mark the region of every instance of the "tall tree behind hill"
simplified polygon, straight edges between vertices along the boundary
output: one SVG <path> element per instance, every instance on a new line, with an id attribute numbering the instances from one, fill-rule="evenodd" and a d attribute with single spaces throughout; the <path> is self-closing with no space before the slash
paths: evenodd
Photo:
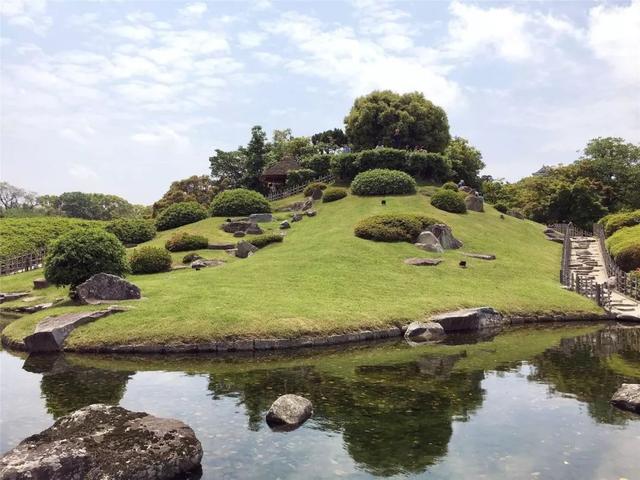
<path id="1" fill-rule="evenodd" d="M 70 217 L 94 220 L 109 220 L 117 218 L 129 217 L 134 215 L 134 207 L 129 202 L 122 198 L 114 195 L 95 193 L 73 192 L 65 192 L 59 196 L 56 202 L 58 209 L 65 215 Z"/>
<path id="2" fill-rule="evenodd" d="M 246 147 L 240 147 L 239 150 L 245 155 L 245 173 L 244 177 L 241 181 L 243 185 L 247 188 L 255 190 L 260 190 L 262 186 L 260 182 L 260 177 L 268 161 L 267 157 L 270 147 L 267 140 L 267 136 L 261 126 L 254 126 L 251 131 L 251 137 L 249 142 Z"/>
<path id="3" fill-rule="evenodd" d="M 466 184 L 478 188 L 480 185 L 479 171 L 485 167 L 481 152 L 470 144 L 466 139 L 459 137 L 454 137 L 445 150 L 444 155 L 450 161 L 453 172 L 453 177 L 456 181 L 463 180 Z"/>
<path id="4" fill-rule="evenodd" d="M 341 128 L 335 128 L 335 129 L 323 131 L 315 134 L 311 136 L 311 142 L 319 151 L 319 153 L 325 153 L 323 154 L 333 153 L 337 151 L 348 144 L 348 140 L 346 135 Z"/>
<path id="5" fill-rule="evenodd" d="M 345 130 L 350 143 L 356 151 L 382 146 L 405 149 L 423 149 L 430 152 L 443 153 L 450 140 L 448 119 L 444 110 L 426 99 L 422 93 L 416 92 L 401 95 L 389 90 L 376 91 L 356 99 L 350 112 L 345 118 Z"/>
<path id="6" fill-rule="evenodd" d="M 160 200 L 154 203 L 153 208 L 153 215 L 154 217 L 162 210 L 172 204 L 189 201 L 195 201 L 208 208 L 211 202 L 220 189 L 209 176 L 205 175 L 199 176 L 195 175 L 182 180 L 172 182 L 169 189 Z"/>

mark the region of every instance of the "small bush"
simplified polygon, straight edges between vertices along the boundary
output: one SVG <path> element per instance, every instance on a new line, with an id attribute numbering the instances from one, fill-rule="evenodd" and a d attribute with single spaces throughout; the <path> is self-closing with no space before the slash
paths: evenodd
<path id="1" fill-rule="evenodd" d="M 616 262 L 621 269 L 628 272 L 640 268 L 640 225 L 622 228 L 609 237 L 606 242 L 606 246 Z"/>
<path id="2" fill-rule="evenodd" d="M 193 262 L 194 261 L 202 258 L 200 255 L 194 252 L 192 252 L 187 254 L 183 257 L 182 262 L 184 264 L 188 264 Z"/>
<path id="3" fill-rule="evenodd" d="M 306 197 L 310 197 L 315 190 L 320 190 L 324 191 L 327 187 L 326 183 L 320 182 L 314 182 L 310 184 L 303 190 L 303 195 Z"/>
<path id="4" fill-rule="evenodd" d="M 397 170 L 379 169 L 373 169 L 358 174 L 353 181 L 351 185 L 352 192 L 356 195 L 366 196 L 371 195 L 413 194 L 416 190 L 416 182 L 411 176 L 403 172 Z"/>
<path id="5" fill-rule="evenodd" d="M 507 205 L 501 202 L 496 202 L 493 206 L 497 211 L 501 213 L 506 214 L 508 210 L 509 209 Z"/>
<path id="6" fill-rule="evenodd" d="M 342 188 L 334 187 L 330 187 L 332 188 L 327 188 L 324 192 L 322 202 L 327 203 L 332 202 L 346 197 L 347 193 L 346 189 Z"/>
<path id="7" fill-rule="evenodd" d="M 449 182 L 444 183 L 441 188 L 449 190 L 456 191 L 456 193 L 459 189 L 457 184 L 451 181 L 447 181 Z"/>
<path id="8" fill-rule="evenodd" d="M 137 274 L 149 274 L 170 271 L 172 264 L 172 259 L 170 253 L 163 249 L 158 247 L 144 246 L 138 249 L 134 249 L 129 258 L 129 262 L 132 273 Z"/>
<path id="9" fill-rule="evenodd" d="M 640 210 L 637 210 L 629 212 L 621 212 L 607 215 L 599 221 L 603 226 L 605 230 L 605 235 L 609 237 L 621 228 L 632 226 L 640 224 Z"/>
<path id="10" fill-rule="evenodd" d="M 355 235 L 360 238 L 371 240 L 390 242 L 399 241 L 414 242 L 422 231 L 428 227 L 438 223 L 443 223 L 438 220 L 427 216 L 412 214 L 386 214 L 372 216 L 359 221 L 354 228 Z"/>
<path id="11" fill-rule="evenodd" d="M 160 231 L 166 230 L 192 223 L 205 219 L 208 215 L 206 209 L 196 202 L 182 202 L 173 204 L 169 206 L 161 212 L 156 220 L 156 228 Z"/>
<path id="12" fill-rule="evenodd" d="M 51 243 L 45 260 L 44 269 L 45 278 L 51 283 L 58 286 L 68 285 L 73 288 L 85 281 L 93 275 L 99 273 L 107 273 L 122 276 L 128 271 L 125 248 L 115 235 L 99 228 L 89 228 L 85 229 L 73 229 L 62 235 Z"/>
<path id="13" fill-rule="evenodd" d="M 262 248 L 272 243 L 282 242 L 284 237 L 277 233 L 269 233 L 250 238 L 248 241 L 256 247 L 258 248 Z"/>
<path id="14" fill-rule="evenodd" d="M 431 205 L 441 210 L 453 213 L 466 213 L 466 206 L 463 198 L 458 193 L 451 190 L 443 189 L 439 189 L 431 198 Z"/>
<path id="15" fill-rule="evenodd" d="M 263 195 L 255 191 L 246 189 L 239 188 L 224 191 L 217 195 L 211 203 L 211 215 L 228 217 L 233 216 L 245 216 L 256 213 L 268 213 L 272 211 L 269 203 Z"/>
<path id="16" fill-rule="evenodd" d="M 305 168 L 300 168 L 302 169 L 291 170 L 287 172 L 286 186 L 291 187 L 304 184 L 312 180 L 317 177 L 317 173 L 313 170 Z"/>
<path id="17" fill-rule="evenodd" d="M 156 234 L 156 227 L 151 221 L 143 219 L 133 218 L 127 218 L 125 219 L 118 219 L 111 222 L 107 225 L 105 229 L 116 236 L 123 244 L 136 244 L 145 242 L 154 238 Z"/>
<path id="18" fill-rule="evenodd" d="M 170 239 L 166 241 L 165 246 L 166 249 L 172 252 L 186 251 L 202 249 L 206 249 L 208 246 L 208 240 L 206 237 L 198 235 L 190 234 L 186 232 L 176 232 Z"/>

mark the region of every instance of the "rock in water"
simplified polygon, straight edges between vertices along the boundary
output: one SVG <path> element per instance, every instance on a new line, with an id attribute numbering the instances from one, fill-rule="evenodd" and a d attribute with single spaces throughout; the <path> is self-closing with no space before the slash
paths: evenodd
<path id="1" fill-rule="evenodd" d="M 484 212 L 483 204 L 484 206 L 484 201 L 482 197 L 472 194 L 465 197 L 465 204 L 467 209 L 473 211 L 480 212 Z"/>
<path id="2" fill-rule="evenodd" d="M 59 419 L 49 428 L 24 440 L 0 459 L 0 480 L 33 480 L 37 479 L 60 480 L 80 479 L 149 480 L 173 479 L 199 468 L 203 453 L 201 444 L 190 427 L 177 420 L 156 417 L 143 412 L 132 412 L 120 407 L 95 404 L 76 411 Z"/>
<path id="3" fill-rule="evenodd" d="M 142 296 L 139 287 L 115 275 L 104 273 L 98 273 L 89 278 L 88 280 L 76 287 L 75 292 L 76 297 L 81 303 L 88 304 L 93 304 L 103 300 L 109 301 L 116 300 L 138 299 Z"/>
<path id="4" fill-rule="evenodd" d="M 611 400 L 611 403 L 618 408 L 634 412 L 640 414 L 640 384 L 622 384 L 620 388 L 616 391 Z"/>
<path id="5" fill-rule="evenodd" d="M 442 246 L 437 238 L 431 231 L 426 231 L 419 234 L 416 244 L 415 245 L 424 250 L 438 253 L 442 253 L 444 250 Z"/>
<path id="6" fill-rule="evenodd" d="M 428 230 L 434 234 L 444 249 L 457 249 L 462 247 L 463 243 L 459 240 L 454 237 L 452 233 L 451 229 L 448 225 L 444 224 L 436 224 L 429 227 L 428 226 Z"/>
<path id="7" fill-rule="evenodd" d="M 404 335 L 406 339 L 416 342 L 423 341 L 427 341 L 440 338 L 445 334 L 444 328 L 439 323 L 431 322 L 412 322 L 407 328 Z"/>
<path id="8" fill-rule="evenodd" d="M 239 258 L 246 258 L 253 253 L 259 249 L 250 243 L 245 241 L 240 241 L 237 245 L 235 253 L 235 256 Z"/>
<path id="9" fill-rule="evenodd" d="M 506 322 L 502 315 L 494 309 L 490 307 L 478 307 L 480 308 L 465 309 L 436 315 L 430 318 L 430 321 L 439 323 L 444 329 L 446 333 L 457 331 L 469 331 L 480 330 L 486 328 L 495 328 L 503 326 Z"/>
<path id="10" fill-rule="evenodd" d="M 313 413 L 312 403 L 307 399 L 297 395 L 287 394 L 281 396 L 273 402 L 267 414 L 266 419 L 269 426 L 274 429 L 287 430 L 291 430 L 296 428 L 306 421 Z"/>

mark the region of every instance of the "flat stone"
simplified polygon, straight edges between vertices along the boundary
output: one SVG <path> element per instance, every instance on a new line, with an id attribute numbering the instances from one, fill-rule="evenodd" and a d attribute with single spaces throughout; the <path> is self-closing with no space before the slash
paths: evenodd
<path id="1" fill-rule="evenodd" d="M 297 428 L 309 418 L 313 413 L 313 407 L 311 402 L 307 399 L 297 395 L 287 394 L 281 396 L 273 402 L 266 416 L 266 421 L 271 428 L 278 430 L 291 430 Z"/>
<path id="2" fill-rule="evenodd" d="M 208 267 L 212 267 L 219 266 L 225 263 L 223 260 L 215 259 L 198 259 L 191 263 L 191 268 L 194 269 L 199 269 Z"/>
<path id="3" fill-rule="evenodd" d="M 110 301 L 117 300 L 138 299 L 142 296 L 139 287 L 115 275 L 104 273 L 98 273 L 89 278 L 89 279 L 75 288 L 75 296 L 81 303 L 88 304 L 94 304 L 100 301 Z"/>
<path id="4" fill-rule="evenodd" d="M 442 259 L 426 258 L 421 258 L 414 257 L 403 260 L 406 265 L 420 266 L 434 266 L 439 265 L 443 261 Z"/>
<path id="5" fill-rule="evenodd" d="M 485 260 L 495 260 L 496 256 L 492 254 L 485 254 L 467 253 L 463 253 L 464 256 L 474 258 Z"/>
<path id="6" fill-rule="evenodd" d="M 245 236 L 247 234 L 243 231 L 237 231 L 233 233 L 233 237 L 237 238 L 241 238 Z"/>
<path id="7" fill-rule="evenodd" d="M 29 296 L 29 292 L 15 292 L 11 293 L 0 293 L 0 303 L 8 302 L 11 301 L 28 296 Z"/>
<path id="8" fill-rule="evenodd" d="M 245 231 L 253 224 L 248 221 L 229 221 L 231 222 L 226 222 L 221 225 L 221 227 L 225 232 L 230 233 L 234 233 L 238 231 Z"/>
<path id="9" fill-rule="evenodd" d="M 45 302 L 47 303 L 35 304 L 37 305 L 22 306 L 6 308 L 5 311 L 18 313 L 22 313 L 31 314 L 42 310 L 47 309 L 53 306 L 55 302 Z"/>
<path id="10" fill-rule="evenodd" d="M 169 480 L 188 473 L 199 468 L 203 453 L 201 444 L 190 427 L 179 420 L 156 417 L 143 412 L 133 412 L 120 407 L 97 404 L 93 404 L 60 418 L 49 428 L 24 440 L 0 459 L 0 478 L 8 480 L 33 480 L 110 479 Z"/>
<path id="11" fill-rule="evenodd" d="M 236 248 L 234 243 L 210 243 L 207 248 L 213 250 L 227 250 Z"/>
<path id="12" fill-rule="evenodd" d="M 111 307 L 111 308 L 94 312 L 79 312 L 63 314 L 59 316 L 45 318 L 37 324 L 34 333 L 24 338 L 23 341 L 27 351 L 34 353 L 39 352 L 52 352 L 61 351 L 65 340 L 72 331 L 79 326 L 119 312 L 125 311 L 125 309 L 118 307 Z"/>
<path id="13" fill-rule="evenodd" d="M 508 320 L 504 319 L 502 315 L 494 309 L 490 307 L 480 307 L 478 308 L 465 309 L 432 316 L 429 321 L 439 323 L 444 329 L 446 333 L 457 331 L 475 331 L 487 328 L 498 328 L 508 323 Z"/>
<path id="14" fill-rule="evenodd" d="M 249 221 L 253 223 L 267 223 L 273 221 L 273 217 L 271 213 L 255 213 L 257 214 L 253 214 L 249 215 Z"/>
<path id="15" fill-rule="evenodd" d="M 43 289 L 48 287 L 49 283 L 46 279 L 42 278 L 37 278 L 39 279 L 34 279 L 33 282 L 34 289 Z"/>
<path id="16" fill-rule="evenodd" d="M 422 342 L 441 338 L 445 334 L 445 330 L 439 323 L 433 322 L 413 322 L 408 325 L 404 335 L 405 338 L 414 342 Z"/>
<path id="17" fill-rule="evenodd" d="M 611 400 L 611 403 L 618 408 L 626 410 L 640 414 L 640 384 L 622 384 L 620 388 L 616 391 Z"/>
<path id="18" fill-rule="evenodd" d="M 236 247 L 235 256 L 239 258 L 246 258 L 259 249 L 250 243 L 245 241 L 240 241 Z"/>

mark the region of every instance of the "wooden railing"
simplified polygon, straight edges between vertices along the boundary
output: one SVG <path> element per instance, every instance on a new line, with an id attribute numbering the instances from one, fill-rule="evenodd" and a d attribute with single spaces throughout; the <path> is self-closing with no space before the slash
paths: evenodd
<path id="1" fill-rule="evenodd" d="M 272 201 L 278 200 L 292 196 L 302 192 L 309 184 L 317 182 L 330 183 L 334 181 L 335 177 L 329 174 L 313 180 L 305 184 L 295 186 L 284 189 L 271 193 L 266 196 L 267 200 Z"/>
<path id="2" fill-rule="evenodd" d="M 567 233 L 571 236 L 580 236 L 589 237 L 593 236 L 593 232 L 590 232 L 577 227 L 571 223 L 559 223 L 548 225 L 548 227 L 566 235 Z"/>
<path id="3" fill-rule="evenodd" d="M 31 270 L 42 266 L 46 252 L 46 248 L 42 248 L 35 251 L 17 256 L 4 258 L 0 259 L 0 275 L 6 275 Z"/>
<path id="4" fill-rule="evenodd" d="M 606 247 L 604 227 L 599 224 L 594 224 L 593 229 L 594 236 L 598 239 L 604 260 L 604 262 L 608 277 L 615 282 L 614 288 L 621 293 L 636 300 L 640 300 L 640 280 L 637 275 L 632 275 L 620 269 L 611 256 Z"/>

